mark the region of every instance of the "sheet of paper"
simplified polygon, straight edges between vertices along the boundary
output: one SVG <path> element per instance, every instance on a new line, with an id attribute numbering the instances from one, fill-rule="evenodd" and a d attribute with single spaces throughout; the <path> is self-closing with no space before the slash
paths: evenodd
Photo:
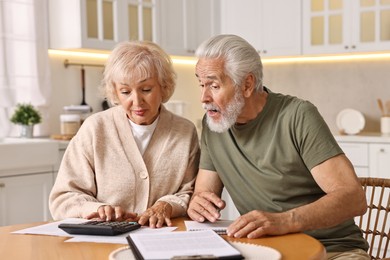
<path id="1" fill-rule="evenodd" d="M 217 257 L 232 256 L 241 256 L 240 252 L 232 246 L 220 236 L 211 230 L 206 230 L 204 231 L 184 231 L 156 234 L 130 234 L 131 239 L 139 251 L 142 255 L 144 259 L 170 259 L 176 256 L 203 255 L 212 255 Z"/>
<path id="2" fill-rule="evenodd" d="M 146 233 L 144 234 L 153 233 L 159 233 L 170 232 L 176 229 L 178 227 L 166 227 L 155 229 L 147 227 L 141 227 L 140 229 L 133 231 L 117 236 L 103 236 L 81 235 L 72 235 L 67 233 L 57 226 L 61 223 L 82 223 L 88 221 L 88 220 L 80 218 L 69 218 L 63 220 L 28 228 L 12 232 L 10 233 L 17 234 L 27 234 L 48 235 L 55 236 L 72 237 L 64 242 L 87 242 L 106 243 L 110 243 L 127 244 L 125 237 L 131 233 Z"/>
<path id="3" fill-rule="evenodd" d="M 69 218 L 63 220 L 37 226 L 24 229 L 12 232 L 10 233 L 17 234 L 34 234 L 45 235 L 60 236 L 64 236 L 68 237 L 72 235 L 70 235 L 64 231 L 58 228 L 59 223 L 82 223 L 88 221 L 88 220 L 80 218 Z"/>
<path id="4" fill-rule="evenodd" d="M 127 236 L 131 233 L 132 234 L 151 234 L 168 233 L 173 231 L 178 228 L 176 227 L 166 227 L 155 229 L 157 228 L 142 227 L 141 228 L 130 232 L 115 236 L 101 236 L 79 235 L 73 235 L 73 237 L 65 241 L 66 242 L 84 242 L 105 243 L 126 244 L 127 244 L 126 237 Z"/>
<path id="5" fill-rule="evenodd" d="M 220 234 L 222 233 L 226 233 L 227 228 L 232 222 L 233 224 L 233 220 L 218 220 L 215 222 L 205 222 L 189 221 L 185 221 L 186 230 L 189 231 L 209 230 L 213 230 Z"/>

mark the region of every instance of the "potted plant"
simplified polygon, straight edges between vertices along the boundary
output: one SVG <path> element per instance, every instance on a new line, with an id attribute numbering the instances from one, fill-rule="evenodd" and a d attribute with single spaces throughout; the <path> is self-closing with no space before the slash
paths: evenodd
<path id="1" fill-rule="evenodd" d="M 17 106 L 10 120 L 13 123 L 21 125 L 21 137 L 33 138 L 33 129 L 34 125 L 40 123 L 42 119 L 41 115 L 38 110 L 34 108 L 31 104 L 17 104 Z"/>

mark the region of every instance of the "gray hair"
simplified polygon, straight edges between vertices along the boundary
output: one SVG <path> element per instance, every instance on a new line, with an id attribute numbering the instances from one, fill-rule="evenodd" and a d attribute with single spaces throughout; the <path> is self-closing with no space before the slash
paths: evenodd
<path id="1" fill-rule="evenodd" d="M 241 85 L 246 76 L 250 73 L 254 76 L 256 85 L 255 89 L 261 92 L 262 90 L 263 78 L 262 63 L 259 55 L 255 48 L 242 38 L 238 36 L 225 34 L 226 35 L 218 35 L 212 37 L 201 44 L 196 51 L 195 55 L 199 58 L 221 58 L 225 61 L 224 66 L 225 72 L 232 80 L 236 86 Z"/>
<path id="2" fill-rule="evenodd" d="M 144 41 L 129 41 L 120 43 L 115 47 L 107 60 L 103 76 L 102 87 L 103 94 L 112 105 L 119 105 L 119 100 L 115 90 L 117 82 L 131 82 L 156 76 L 162 92 L 162 103 L 166 103 L 173 94 L 175 87 L 176 74 L 174 71 L 171 59 L 167 53 L 155 43 Z"/>

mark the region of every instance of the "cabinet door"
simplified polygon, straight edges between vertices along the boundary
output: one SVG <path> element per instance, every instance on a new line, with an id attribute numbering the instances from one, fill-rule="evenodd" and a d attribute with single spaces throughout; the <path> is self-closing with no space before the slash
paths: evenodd
<path id="1" fill-rule="evenodd" d="M 303 0 L 303 54 L 322 53 L 334 53 L 347 52 L 350 48 L 354 48 L 357 46 L 351 46 L 351 32 L 354 28 L 351 22 L 352 11 L 349 0 Z"/>
<path id="2" fill-rule="evenodd" d="M 186 0 L 185 13 L 186 11 L 186 25 L 184 29 L 184 37 L 185 41 L 184 50 L 186 55 L 193 55 L 198 46 L 204 41 L 212 36 L 216 35 L 220 33 L 220 0 Z"/>
<path id="3" fill-rule="evenodd" d="M 159 36 L 157 40 L 158 44 L 167 52 L 171 54 L 183 53 L 185 44 L 183 34 L 185 25 L 186 15 L 184 11 L 184 1 L 180 0 L 165 0 L 158 2 L 158 17 L 159 21 L 158 34 Z"/>
<path id="4" fill-rule="evenodd" d="M 301 55 L 301 0 L 291 0 L 287 1 L 279 0 L 252 0 L 243 2 L 239 0 L 230 0 L 221 2 L 221 29 L 222 33 L 235 34 L 241 36 L 254 46 L 257 51 L 264 57 L 294 55 Z"/>
<path id="5" fill-rule="evenodd" d="M 118 20 L 118 10 L 119 12 L 118 0 L 81 0 L 81 13 L 82 39 L 82 45 L 89 48 L 100 49 L 109 49 L 117 43 L 122 40 L 119 35 Z"/>
<path id="6" fill-rule="evenodd" d="M 369 147 L 369 165 L 370 177 L 390 178 L 390 144 L 370 144 Z"/>
<path id="7" fill-rule="evenodd" d="M 49 1 L 49 12 L 50 48 L 57 49 L 81 49 L 79 48 L 111 50 L 115 44 L 124 39 L 121 34 L 121 30 L 123 31 L 122 25 L 119 21 L 120 8 L 119 4 L 119 0 L 58 0 L 54 1 Z"/>
<path id="8" fill-rule="evenodd" d="M 261 15 L 256 16 L 261 18 L 259 25 L 260 31 L 255 32 L 261 34 L 261 44 L 262 48 L 261 55 L 265 57 L 269 56 L 272 57 L 278 56 L 301 55 L 302 29 L 301 21 L 302 11 L 302 5 L 301 0 L 291 0 L 287 1 L 283 0 L 262 0 Z"/>
<path id="9" fill-rule="evenodd" d="M 43 221 L 47 221 L 51 219 L 51 216 L 48 207 L 48 202 L 49 194 L 53 184 L 53 176 L 51 172 L 49 173 L 44 173 L 11 177 L 4 177 L 0 178 L 0 225 L 9 225 L 32 222 Z"/>
<path id="10" fill-rule="evenodd" d="M 158 16 L 159 18 L 157 31 L 159 36 L 157 41 L 164 50 L 173 55 L 184 55 L 186 56 L 193 55 L 199 44 L 211 36 L 219 33 L 219 0 L 165 0 L 158 2 Z"/>
<path id="11" fill-rule="evenodd" d="M 357 27 L 352 35 L 352 43 L 356 45 L 355 51 L 371 51 L 390 50 L 390 0 L 361 0 L 359 1 L 353 1 L 354 7 L 353 5 L 354 10 L 352 19 L 352 23 Z"/>
<path id="12" fill-rule="evenodd" d="M 343 142 L 339 142 L 338 144 L 344 152 L 348 159 L 350 160 L 354 167 L 356 175 L 359 177 L 368 177 L 369 175 L 369 168 L 368 163 L 369 165 L 368 158 L 369 158 L 368 154 L 369 150 L 368 145 L 367 143 L 361 143 Z"/>
<path id="13" fill-rule="evenodd" d="M 388 29 L 390 26 L 390 0 L 303 0 L 303 54 L 343 53 L 388 50 L 390 49 L 390 32 Z"/>
<path id="14" fill-rule="evenodd" d="M 368 144 L 366 143 L 362 143 L 342 142 L 338 142 L 339 145 L 353 165 L 353 166 L 358 167 L 368 167 Z"/>
<path id="15" fill-rule="evenodd" d="M 87 49 L 110 50 L 119 42 L 127 40 L 144 40 L 155 41 L 156 37 L 156 33 L 155 29 L 156 19 L 155 0 L 55 0 L 49 1 L 50 33 L 50 47 L 54 49 Z"/>
<path id="16" fill-rule="evenodd" d="M 234 34 L 239 36 L 243 38 L 249 42 L 260 54 L 262 50 L 261 40 L 262 38 L 261 30 L 262 26 L 260 22 L 262 2 L 262 0 L 247 0 L 243 2 L 242 0 L 230 0 L 226 1 L 221 1 L 221 32 L 224 34 Z"/>
<path id="17" fill-rule="evenodd" d="M 123 25 L 123 33 L 125 40 L 139 40 L 156 41 L 156 8 L 155 1 L 151 0 L 126 0 L 124 1 L 120 1 L 121 6 L 120 9 L 119 23 Z"/>

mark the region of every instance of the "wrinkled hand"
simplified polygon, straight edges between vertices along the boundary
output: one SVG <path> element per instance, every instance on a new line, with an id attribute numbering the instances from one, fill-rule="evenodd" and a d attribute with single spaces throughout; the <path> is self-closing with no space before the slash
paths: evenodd
<path id="1" fill-rule="evenodd" d="M 215 222 L 221 216 L 220 211 L 226 207 L 226 203 L 214 193 L 210 192 L 200 192 L 194 194 L 190 202 L 187 212 L 190 218 L 196 221 L 200 222 L 204 222 L 206 219 L 211 222 Z"/>
<path id="2" fill-rule="evenodd" d="M 85 217 L 88 219 L 92 219 L 94 218 L 105 221 L 136 221 L 138 220 L 137 215 L 137 213 L 127 212 L 123 210 L 120 206 L 116 206 L 104 205 L 99 207 L 97 212 L 94 212 Z"/>
<path id="3" fill-rule="evenodd" d="M 172 224 L 170 219 L 172 214 L 172 207 L 169 203 L 161 201 L 156 203 L 152 206 L 153 207 L 148 208 L 145 212 L 141 214 L 139 219 L 138 222 L 139 224 L 144 225 L 149 222 L 149 227 L 154 228 L 159 228 L 163 226 L 165 222 L 167 226 L 171 226 Z"/>
<path id="4" fill-rule="evenodd" d="M 228 227 L 227 232 L 228 236 L 238 238 L 244 237 L 251 238 L 257 238 L 261 237 L 265 235 L 280 235 L 284 234 L 289 233 L 288 226 L 288 215 L 285 213 L 269 213 L 257 210 L 255 210 L 239 217 Z"/>

